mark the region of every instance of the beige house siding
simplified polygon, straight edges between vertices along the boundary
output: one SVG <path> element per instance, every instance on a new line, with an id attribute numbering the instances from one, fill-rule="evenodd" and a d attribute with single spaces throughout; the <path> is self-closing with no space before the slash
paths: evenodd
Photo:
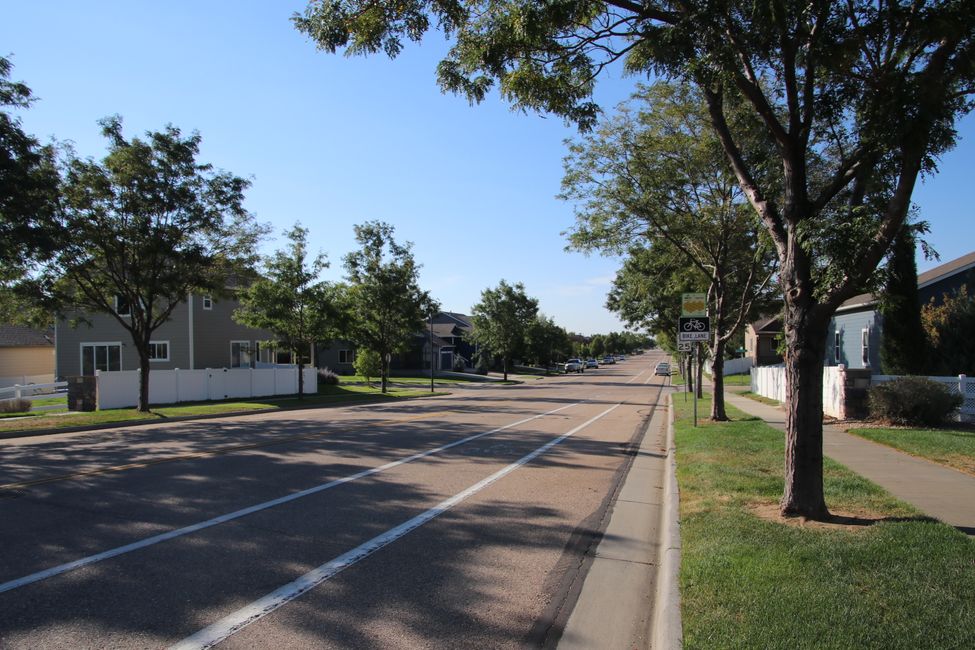
<path id="1" fill-rule="evenodd" d="M 22 347 L 0 347 L 0 380 L 7 378 L 49 376 L 52 381 L 55 370 L 55 351 L 54 346 L 26 346 Z"/>

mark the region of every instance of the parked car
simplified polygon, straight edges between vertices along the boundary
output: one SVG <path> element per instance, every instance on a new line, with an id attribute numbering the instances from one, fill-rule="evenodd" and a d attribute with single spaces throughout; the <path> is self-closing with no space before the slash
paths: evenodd
<path id="1" fill-rule="evenodd" d="M 586 360 L 586 368 L 598 369 L 599 365 L 597 360 L 593 358 Z"/>
<path id="2" fill-rule="evenodd" d="M 608 365 L 615 364 L 616 362 L 614 357 L 610 355 L 606 355 L 602 360 L 603 365 Z"/>
<path id="3" fill-rule="evenodd" d="M 669 363 L 665 362 L 660 362 L 655 366 L 655 370 L 654 372 L 655 376 L 659 375 L 668 376 L 670 375 L 670 367 Z"/>
<path id="4" fill-rule="evenodd" d="M 568 359 L 564 366 L 565 373 L 573 372 L 580 373 L 584 372 L 585 365 L 579 358 Z"/>
<path id="5" fill-rule="evenodd" d="M 620 361 L 624 361 L 626 360 L 626 356 L 624 355 L 618 355 L 617 359 Z"/>

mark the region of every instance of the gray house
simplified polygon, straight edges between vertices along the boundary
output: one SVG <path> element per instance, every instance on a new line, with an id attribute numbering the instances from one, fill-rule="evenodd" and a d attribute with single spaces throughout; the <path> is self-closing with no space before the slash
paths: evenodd
<path id="1" fill-rule="evenodd" d="M 156 330 L 151 341 L 151 369 L 191 369 L 252 367 L 260 363 L 291 363 L 290 354 L 280 355 L 260 343 L 273 337 L 269 332 L 240 325 L 232 319 L 232 313 L 240 305 L 235 298 L 192 294 L 175 308 L 169 320 Z M 94 374 L 94 370 L 136 370 L 140 362 L 130 335 L 111 315 L 98 313 L 85 316 L 91 323 L 81 323 L 73 328 L 66 319 L 55 324 L 56 337 L 55 374 L 59 377 Z M 119 311 L 124 318 L 125 308 L 122 304 Z"/>
<path id="2" fill-rule="evenodd" d="M 848 369 L 869 369 L 880 373 L 880 343 L 883 332 L 883 317 L 877 310 L 877 298 L 869 293 L 856 296 L 843 303 L 837 310 L 828 329 L 826 365 L 844 364 Z M 920 306 L 933 302 L 939 305 L 945 295 L 957 290 L 966 282 L 970 283 L 975 272 L 975 251 L 917 275 Z"/>

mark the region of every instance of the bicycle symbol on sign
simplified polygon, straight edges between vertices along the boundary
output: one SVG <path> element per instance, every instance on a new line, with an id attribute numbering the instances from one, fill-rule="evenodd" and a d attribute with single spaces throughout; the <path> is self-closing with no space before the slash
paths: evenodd
<path id="1" fill-rule="evenodd" d="M 705 330 L 705 322 L 695 319 L 690 319 L 683 324 L 683 329 L 686 331 L 701 331 Z"/>

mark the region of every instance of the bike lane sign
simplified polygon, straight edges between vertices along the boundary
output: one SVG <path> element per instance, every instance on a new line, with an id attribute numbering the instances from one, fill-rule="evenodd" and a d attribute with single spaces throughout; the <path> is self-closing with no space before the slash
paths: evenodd
<path id="1" fill-rule="evenodd" d="M 708 317 L 696 316 L 690 317 L 680 317 L 678 329 L 678 342 L 694 342 L 701 341 L 705 342 L 709 341 L 710 335 L 710 323 Z"/>

